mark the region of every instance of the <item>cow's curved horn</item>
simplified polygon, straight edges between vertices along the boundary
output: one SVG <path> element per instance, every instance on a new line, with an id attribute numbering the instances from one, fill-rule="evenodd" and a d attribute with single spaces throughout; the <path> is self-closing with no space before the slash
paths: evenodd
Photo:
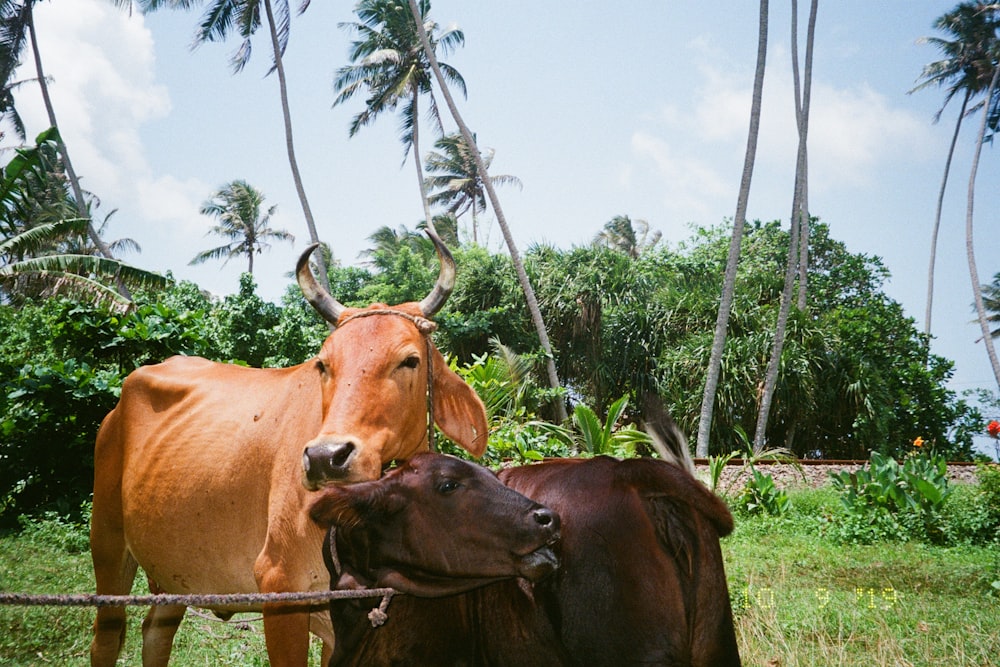
<path id="1" fill-rule="evenodd" d="M 440 265 L 439 276 L 433 289 L 419 304 L 422 314 L 428 318 L 432 317 L 442 308 L 455 287 L 456 275 L 456 268 L 453 256 L 432 227 L 426 227 L 425 231 L 435 245 Z"/>
<path id="2" fill-rule="evenodd" d="M 304 296 L 313 307 L 326 321 L 335 326 L 346 307 L 335 299 L 318 283 L 309 266 L 309 258 L 312 253 L 320 244 L 314 243 L 305 249 L 298 261 L 296 267 L 296 275 L 298 284 Z"/>

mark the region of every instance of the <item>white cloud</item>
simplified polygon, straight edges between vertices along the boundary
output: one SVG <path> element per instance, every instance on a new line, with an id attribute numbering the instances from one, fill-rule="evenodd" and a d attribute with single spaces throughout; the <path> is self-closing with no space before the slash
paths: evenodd
<path id="1" fill-rule="evenodd" d="M 43 68 L 51 81 L 49 87 L 61 132 L 84 187 L 98 196 L 102 205 L 98 215 L 120 208 L 107 233 L 113 238 L 132 237 L 144 247 L 143 265 L 170 266 L 167 253 L 172 241 L 192 235 L 199 237 L 205 233 L 204 219 L 196 212 L 209 187 L 195 179 L 181 180 L 173 176 L 153 174 L 141 134 L 144 124 L 169 115 L 171 104 L 167 89 L 156 80 L 153 38 L 141 14 L 120 11 L 104 0 L 76 0 L 70 3 L 40 3 L 35 10 Z M 30 138 L 49 125 L 37 86 L 29 85 L 22 88 L 17 101 Z M 19 78 L 34 77 L 34 66 L 28 53 Z"/>
<path id="2" fill-rule="evenodd" d="M 178 227 L 174 231 L 178 234 L 200 234 L 206 231 L 205 217 L 199 214 L 198 210 L 210 189 L 205 183 L 197 179 L 191 178 L 182 181 L 171 175 L 166 175 L 154 179 L 144 178 L 136 181 L 135 186 L 139 211 L 143 218 L 157 224 L 170 223 L 177 223 Z"/>
<path id="3" fill-rule="evenodd" d="M 680 154 L 667 142 L 651 134 L 639 131 L 633 134 L 631 142 L 632 153 L 642 160 L 652 162 L 655 178 L 659 181 L 663 205 L 672 215 L 683 220 L 694 220 L 703 219 L 712 214 L 716 202 L 728 192 L 725 181 L 714 166 L 691 154 Z"/>
<path id="4" fill-rule="evenodd" d="M 658 114 L 647 117 L 642 128 L 633 131 L 631 149 L 634 161 L 625 172 L 634 180 L 638 172 L 653 170 L 670 215 L 680 211 L 685 219 L 713 222 L 732 215 L 746 146 L 753 71 L 732 71 L 704 63 L 691 103 L 686 108 L 668 103 Z M 840 88 L 814 78 L 809 131 L 810 191 L 816 195 L 837 190 L 845 196 L 857 188 L 872 189 L 879 185 L 882 171 L 894 164 L 930 155 L 935 142 L 924 119 L 894 106 L 888 98 L 864 84 Z M 752 194 L 759 210 L 778 212 L 786 208 L 797 148 L 790 69 L 787 53 L 779 53 L 770 60 L 765 84 Z M 769 192 L 779 199 L 768 200 Z"/>

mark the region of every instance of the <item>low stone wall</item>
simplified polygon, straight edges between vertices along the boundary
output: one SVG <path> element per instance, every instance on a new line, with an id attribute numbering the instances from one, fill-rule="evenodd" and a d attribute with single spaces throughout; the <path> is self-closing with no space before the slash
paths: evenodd
<path id="1" fill-rule="evenodd" d="M 777 486 L 784 489 L 809 487 L 816 488 L 829 484 L 829 475 L 843 470 L 853 472 L 866 466 L 859 464 L 844 463 L 831 465 L 810 463 L 797 467 L 790 464 L 776 463 L 760 463 L 755 466 L 762 473 L 772 475 Z M 741 465 L 729 464 L 724 470 L 719 485 L 720 490 L 728 490 L 732 494 L 742 488 L 750 477 L 750 472 Z M 976 483 L 975 465 L 949 465 L 948 470 L 949 482 Z M 696 471 L 700 479 L 708 479 L 709 473 L 708 464 L 696 463 Z"/>

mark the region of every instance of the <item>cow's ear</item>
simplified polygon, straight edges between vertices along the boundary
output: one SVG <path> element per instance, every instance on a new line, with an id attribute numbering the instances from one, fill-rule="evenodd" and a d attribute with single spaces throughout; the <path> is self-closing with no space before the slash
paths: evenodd
<path id="1" fill-rule="evenodd" d="M 488 428 L 485 407 L 477 394 L 462 378 L 449 368 L 442 355 L 437 349 L 433 349 L 434 360 L 433 407 L 435 422 L 445 435 L 474 456 L 479 457 L 485 452 L 488 436 Z"/>
<path id="2" fill-rule="evenodd" d="M 352 489 L 349 493 L 345 488 L 331 486 L 321 490 L 311 503 L 308 510 L 310 517 L 314 522 L 323 527 L 351 527 L 363 524 L 367 505 L 361 497 Z"/>

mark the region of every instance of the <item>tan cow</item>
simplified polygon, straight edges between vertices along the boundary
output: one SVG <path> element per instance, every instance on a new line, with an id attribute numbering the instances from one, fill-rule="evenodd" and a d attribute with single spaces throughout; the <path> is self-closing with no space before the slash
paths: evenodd
<path id="1" fill-rule="evenodd" d="M 319 287 L 308 267 L 309 248 L 298 261 L 297 278 L 306 298 L 335 327 L 316 357 L 291 368 L 261 370 L 179 356 L 135 371 L 125 381 L 118 406 L 106 417 L 97 436 L 91 546 L 98 594 L 128 594 L 138 566 L 144 570 L 154 592 L 185 594 L 280 592 L 328 589 L 329 579 L 322 557 L 323 532 L 304 512 L 308 490 L 327 483 L 378 479 L 384 464 L 428 448 L 428 411 L 443 433 L 476 456 L 483 454 L 488 430 L 483 403 L 449 366 L 428 338 L 435 325 L 427 320 L 438 311 L 454 287 L 454 261 L 445 246 L 432 234 L 442 266 L 435 289 L 422 301 L 390 307 L 379 303 L 364 309 L 346 308 Z M 263 606 L 267 651 L 272 666 L 307 665 L 309 630 L 322 637 L 327 656 L 334 640 L 325 606 Z M 153 606 L 143 622 L 143 665 L 166 665 L 174 636 L 186 606 Z M 126 631 L 124 608 L 99 608 L 91 648 L 91 665 L 114 665 Z M 220 616 L 249 609 L 213 608 Z"/>

